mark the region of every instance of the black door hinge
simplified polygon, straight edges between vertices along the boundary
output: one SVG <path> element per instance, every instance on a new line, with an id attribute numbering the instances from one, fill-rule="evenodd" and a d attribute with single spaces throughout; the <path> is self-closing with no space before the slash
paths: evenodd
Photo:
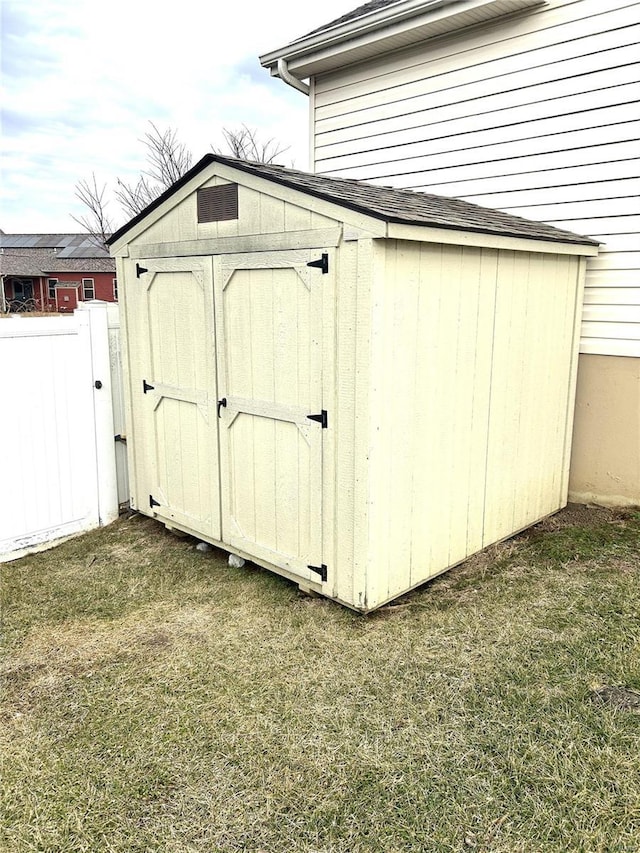
<path id="1" fill-rule="evenodd" d="M 160 503 L 154 499 L 152 495 L 149 495 L 149 505 L 151 509 L 155 506 L 160 506 Z"/>
<path id="2" fill-rule="evenodd" d="M 153 386 L 147 383 L 146 380 L 143 380 L 143 393 L 147 394 L 147 391 L 152 390 L 154 390 L 155 386 Z"/>
<path id="3" fill-rule="evenodd" d="M 307 263 L 307 267 L 318 268 L 322 270 L 322 274 L 328 274 L 329 270 L 329 258 L 328 253 L 323 253 L 319 259 Z"/>
<path id="4" fill-rule="evenodd" d="M 114 441 L 124 443 L 126 444 L 126 436 L 122 434 L 118 434 L 114 436 Z"/>
<path id="5" fill-rule="evenodd" d="M 139 278 L 143 273 L 147 273 L 149 269 L 140 266 L 139 263 L 136 263 L 136 277 Z"/>
<path id="6" fill-rule="evenodd" d="M 323 410 L 318 414 L 313 414 L 307 415 L 307 419 L 320 423 L 323 429 L 326 429 L 328 425 L 328 415 L 327 410 Z"/>
<path id="7" fill-rule="evenodd" d="M 322 564 L 319 566 L 307 565 L 308 569 L 315 573 L 320 575 L 322 581 L 325 582 L 327 581 L 327 565 Z"/>

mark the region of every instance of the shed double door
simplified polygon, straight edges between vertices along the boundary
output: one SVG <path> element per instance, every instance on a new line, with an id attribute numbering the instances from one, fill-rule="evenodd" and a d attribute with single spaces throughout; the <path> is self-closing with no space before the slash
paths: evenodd
<path id="1" fill-rule="evenodd" d="M 137 270 L 142 269 L 137 305 L 146 334 L 138 356 L 144 366 L 132 407 L 134 419 L 140 426 L 136 447 L 144 446 L 145 463 L 137 468 L 147 480 L 151 508 L 158 517 L 277 566 L 307 580 L 320 580 L 310 566 L 321 566 L 322 418 L 322 270 L 308 266 L 320 253 L 307 251 L 277 252 L 197 258 L 139 260 Z"/>
<path id="2" fill-rule="evenodd" d="M 219 256 L 214 265 L 219 383 L 225 406 L 220 407 L 219 435 L 222 495 L 222 521 L 224 542 L 306 579 L 320 579 L 308 566 L 321 566 L 322 419 L 322 271 L 307 264 L 316 260 L 319 254 L 307 251 L 279 252 Z"/>
<path id="3" fill-rule="evenodd" d="M 130 262 L 126 293 L 127 333 L 130 367 L 134 486 L 137 508 L 144 512 L 151 512 L 167 523 L 185 527 L 210 539 L 219 539 L 221 532 L 219 478 L 217 443 L 215 343 L 211 258 L 173 258 L 169 259 L 146 259 Z"/>

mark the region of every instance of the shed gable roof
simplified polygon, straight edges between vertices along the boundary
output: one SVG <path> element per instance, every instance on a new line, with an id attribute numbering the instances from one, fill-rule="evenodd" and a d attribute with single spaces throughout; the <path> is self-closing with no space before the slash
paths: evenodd
<path id="1" fill-rule="evenodd" d="M 342 207 L 386 222 L 430 227 L 591 246 L 599 245 L 591 238 L 564 231 L 543 223 L 535 222 L 497 210 L 483 207 L 458 199 L 401 189 L 374 185 L 366 182 L 309 173 L 274 165 L 254 163 L 214 154 L 208 154 L 166 192 L 111 237 L 110 245 L 121 239 L 126 233 L 167 200 L 180 188 L 212 164 L 218 163 L 323 200 L 334 203 Z"/>

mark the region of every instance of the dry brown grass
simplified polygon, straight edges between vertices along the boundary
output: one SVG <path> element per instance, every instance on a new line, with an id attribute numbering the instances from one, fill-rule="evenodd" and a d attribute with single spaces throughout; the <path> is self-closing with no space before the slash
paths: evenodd
<path id="1" fill-rule="evenodd" d="M 561 851 L 637 851 L 640 834 L 640 714 L 599 699 L 640 689 L 640 516 L 572 509 L 519 538 L 495 547 L 391 606 L 363 618 L 325 600 L 302 597 L 293 585 L 260 569 L 229 569 L 221 553 L 196 553 L 193 541 L 175 539 L 153 522 L 137 517 L 4 567 L 5 604 L 3 842 L 9 851 L 306 851 L 318 853 L 480 850 L 501 853 Z"/>

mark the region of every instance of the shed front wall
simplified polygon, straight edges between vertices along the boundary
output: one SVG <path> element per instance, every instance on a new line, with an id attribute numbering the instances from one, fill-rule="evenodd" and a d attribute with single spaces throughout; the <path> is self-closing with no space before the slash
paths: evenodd
<path id="1" fill-rule="evenodd" d="M 334 340 L 331 327 L 323 335 L 323 305 L 331 303 L 331 277 L 308 265 L 318 257 L 317 249 L 174 258 L 152 258 L 125 262 L 130 362 L 129 393 L 133 480 L 132 506 L 175 527 L 255 559 L 306 584 L 321 586 L 316 571 L 323 565 L 323 430 L 319 420 L 332 386 L 332 370 L 325 371 L 324 338 Z M 328 251 L 330 271 L 335 265 L 334 251 Z"/>
<path id="2" fill-rule="evenodd" d="M 339 415 L 334 385 L 336 359 L 341 358 L 341 385 L 347 398 L 352 397 L 355 351 L 353 347 L 357 242 L 351 242 L 336 252 L 330 244 L 324 248 L 331 260 L 328 276 L 305 265 L 322 254 L 319 241 L 328 233 L 338 240 L 342 222 L 296 203 L 301 195 L 279 190 L 277 198 L 239 182 L 239 220 L 197 224 L 195 193 L 190 193 L 165 212 L 160 210 L 119 252 L 131 258 L 118 258 L 127 328 L 129 454 L 133 505 L 177 528 L 219 544 L 353 606 L 364 600 L 364 570 L 359 578 L 350 558 L 354 549 L 348 544 L 341 577 L 336 576 L 336 541 L 353 539 L 353 404 L 348 398 L 344 412 Z M 198 465 L 204 480 L 218 486 L 222 494 L 222 531 L 206 521 L 204 512 L 190 518 L 164 514 L 161 508 L 149 506 L 149 490 L 158 463 L 145 438 L 145 427 L 136 416 L 130 401 L 147 402 L 156 392 L 142 393 L 152 331 L 148 326 L 145 303 L 148 273 L 136 278 L 137 263 L 144 268 L 199 269 L 206 307 L 196 308 L 195 328 L 199 329 L 210 311 L 216 315 L 207 322 L 206 349 L 183 360 L 186 366 L 196 357 L 214 363 L 216 350 L 222 348 L 216 377 L 210 373 L 206 397 L 200 406 L 208 418 L 211 450 L 207 459 L 201 443 Z M 279 560 L 268 539 L 285 534 L 295 521 L 298 507 L 289 507 L 282 531 L 270 530 L 270 501 L 283 487 L 277 466 L 293 454 L 300 460 L 306 447 L 319 460 L 311 490 L 303 498 L 302 516 L 307 530 L 299 534 L 313 543 L 313 554 L 303 561 Z M 291 361 L 289 349 L 304 327 L 300 301 L 308 291 L 313 300 L 309 317 L 323 334 L 312 333 L 312 349 L 323 370 L 310 399 L 290 400 L 300 371 L 291 369 L 280 386 L 273 384 L 273 400 L 265 387 L 246 389 L 239 380 L 245 375 L 260 386 L 274 382 L 268 356 L 251 343 L 278 345 L 278 358 Z M 243 452 L 234 451 L 235 437 L 248 430 L 253 435 L 275 436 L 277 455 L 269 475 L 270 460 L 262 458 L 263 474 L 272 478 L 275 491 L 254 502 L 247 471 L 232 473 L 231 460 L 248 464 L 253 458 L 252 439 Z M 272 425 L 244 411 L 255 390 L 264 409 L 295 402 L 290 428 L 281 419 Z M 181 315 L 186 282 L 195 287 L 193 275 L 178 283 L 166 306 L 167 322 Z M 277 291 L 268 297 L 263 286 L 269 279 L 269 268 L 283 269 L 280 311 Z M 240 303 L 231 299 L 243 283 L 256 290 L 256 297 L 244 312 Z M 249 249 L 256 238 L 270 237 L 281 252 L 259 253 Z M 349 280 L 338 305 L 334 286 L 344 264 Z M 328 410 L 328 429 L 306 419 L 306 414 Z M 329 566 L 327 582 L 306 568 L 306 563 Z M 298 308 L 285 292 L 290 281 L 297 281 Z M 246 241 L 247 251 L 241 254 L 228 251 L 235 238 Z M 227 349 L 235 341 L 238 346 L 231 373 Z M 230 181 L 216 175 L 202 182 L 205 187 Z M 226 396 L 229 404 L 216 417 L 216 400 Z M 337 491 L 334 465 L 338 458 L 342 464 Z M 345 337 L 337 346 L 337 316 Z M 225 471 L 217 470 L 218 446 Z M 338 444 L 335 439 L 342 429 L 345 439 Z M 223 253 L 215 255 L 215 247 L 224 244 Z M 284 318 L 288 306 L 295 316 Z M 167 370 L 176 361 L 168 356 Z M 173 250 L 181 257 L 166 257 Z M 291 453 L 281 453 L 289 443 Z M 183 451 L 173 448 L 174 458 Z M 291 529 L 289 538 L 300 535 Z M 221 510 L 213 505 L 213 516 Z M 320 439 L 321 453 L 315 447 Z"/>
<path id="3" fill-rule="evenodd" d="M 366 605 L 370 609 L 417 585 L 485 547 L 529 525 L 566 504 L 572 412 L 577 356 L 578 316 L 582 293 L 580 262 L 576 257 L 393 241 L 375 243 L 371 303 L 371 365 L 368 406 L 370 417 L 367 446 L 356 481 L 368 465 L 367 523 L 368 527 Z"/>
<path id="4" fill-rule="evenodd" d="M 195 192 L 189 193 L 165 213 L 161 214 L 129 243 L 133 246 L 156 246 L 164 244 L 190 243 L 209 239 L 243 237 L 313 230 L 337 225 L 336 220 L 282 198 L 262 192 L 253 187 L 238 182 L 238 218 L 216 222 L 199 223 L 197 213 L 197 197 Z M 216 175 L 201 183 L 202 188 L 227 184 L 235 179 Z"/>

